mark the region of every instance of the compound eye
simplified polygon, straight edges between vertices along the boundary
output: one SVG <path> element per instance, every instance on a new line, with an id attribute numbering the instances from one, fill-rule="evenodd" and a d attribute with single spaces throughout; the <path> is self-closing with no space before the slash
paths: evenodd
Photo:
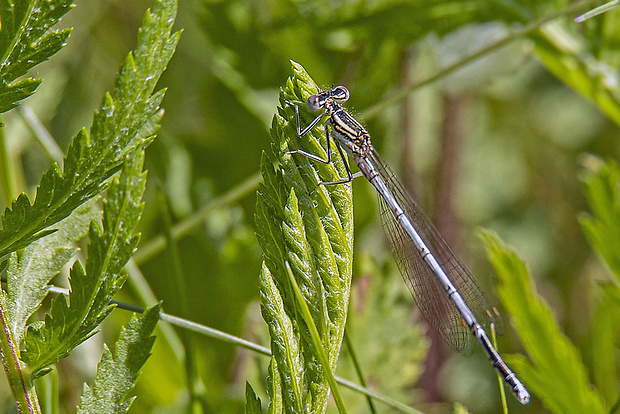
<path id="1" fill-rule="evenodd" d="M 307 104 L 308 108 L 312 111 L 316 111 L 320 109 L 321 105 L 321 100 L 317 94 L 312 94 L 308 99 Z"/>
<path id="2" fill-rule="evenodd" d="M 349 92 L 347 88 L 343 86 L 338 86 L 333 89 L 332 94 L 333 98 L 338 100 L 341 101 L 347 101 L 349 98 Z"/>

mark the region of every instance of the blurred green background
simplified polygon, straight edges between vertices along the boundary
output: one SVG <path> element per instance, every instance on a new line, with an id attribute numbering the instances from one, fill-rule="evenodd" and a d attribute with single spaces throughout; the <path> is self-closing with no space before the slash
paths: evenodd
<path id="1" fill-rule="evenodd" d="M 475 234 L 478 226 L 494 230 L 523 256 L 535 277 L 538 290 L 550 305 L 563 330 L 581 350 L 587 366 L 591 355 L 588 341 L 592 279 L 607 279 L 606 271 L 586 243 L 576 218 L 587 209 L 578 177 L 582 168 L 596 157 L 619 158 L 617 102 L 587 99 L 585 94 L 617 89 L 618 14 L 615 10 L 578 26 L 571 20 L 588 8 L 575 9 L 544 27 L 483 56 L 449 76 L 440 71 L 539 19 L 570 7 L 566 1 L 344 0 L 340 1 L 248 0 L 224 1 L 180 0 L 176 28 L 185 30 L 176 53 L 159 86 L 168 88 L 163 104 L 165 115 L 158 137 L 147 151 L 148 186 L 137 265 L 156 297 L 164 301 L 164 311 L 267 345 L 269 339 L 258 308 L 258 273 L 262 257 L 254 235 L 255 184 L 261 151 L 270 151 L 269 126 L 277 104 L 277 93 L 291 73 L 289 59 L 299 62 L 322 85 L 345 84 L 352 94 L 348 106 L 366 125 L 380 154 L 390 163 L 494 299 L 493 273 Z M 351 335 L 371 387 L 427 412 L 451 412 L 455 400 L 477 413 L 499 413 L 499 395 L 493 370 L 479 348 L 468 359 L 447 350 L 437 338 L 425 339 L 413 302 L 395 267 L 383 238 L 375 197 L 369 185 L 361 179 L 354 184 L 356 230 L 354 284 L 350 314 Z M 139 25 L 150 0 L 80 0 L 61 25 L 75 27 L 67 47 L 33 73 L 44 80 L 37 93 L 22 104 L 41 120 L 64 152 L 80 127 L 88 126 L 104 92 L 112 88 L 114 75 L 127 52 L 134 48 Z M 245 380 L 258 389 L 265 380 L 267 358 L 203 336 L 190 334 L 202 391 L 200 406 L 207 413 L 243 413 Z M 188 397 L 183 363 L 161 332 L 139 382 L 132 412 L 185 413 Z M 62 405 L 69 412 L 77 404 L 83 381 L 91 380 L 103 341 L 113 341 L 128 313 L 117 310 L 104 324 L 103 331 L 58 366 Z M 2 119 L 20 181 L 17 188 L 30 194 L 51 162 L 26 124 L 23 110 L 14 110 Z M 156 196 L 158 188 L 165 194 L 175 223 L 186 223 L 207 205 L 210 209 L 178 241 L 185 278 L 184 297 L 179 297 L 166 249 L 144 251 L 163 230 L 162 209 Z M 401 90 L 439 73 L 438 79 L 393 104 L 373 112 L 373 106 Z M 519 340 L 510 330 L 510 315 L 503 314 L 507 333 L 498 340 L 501 354 L 520 353 Z M 363 397 L 344 391 L 349 412 L 369 412 Z M 136 285 L 127 284 L 119 299 L 143 306 Z M 511 412 L 543 412 L 537 399 L 523 409 L 508 395 Z M 345 351 L 339 374 L 355 379 Z M 5 412 L 11 412 L 10 396 L 3 392 Z M 232 190 L 242 194 L 220 201 Z"/>

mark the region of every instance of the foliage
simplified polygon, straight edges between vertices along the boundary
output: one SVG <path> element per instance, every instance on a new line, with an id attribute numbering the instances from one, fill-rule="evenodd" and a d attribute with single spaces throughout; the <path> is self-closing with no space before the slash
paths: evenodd
<path id="1" fill-rule="evenodd" d="M 494 230 L 520 254 L 530 270 L 501 282 L 516 289 L 500 311 L 509 330 L 499 340 L 500 351 L 528 386 L 534 390 L 531 405 L 522 409 L 508 396 L 509 412 L 540 412 L 581 398 L 612 412 L 618 402 L 618 299 L 614 204 L 614 165 L 583 154 L 609 159 L 620 157 L 617 69 L 620 63 L 617 9 L 576 25 L 572 20 L 594 6 L 587 0 L 466 2 L 446 0 L 314 1 L 189 0 L 180 6 L 178 24 L 186 31 L 178 53 L 160 81 L 168 87 L 160 136 L 148 149 L 149 177 L 160 182 L 171 208 L 172 227 L 165 231 L 157 198 L 147 187 L 136 266 L 132 265 L 131 286 L 119 295 L 131 303 L 151 304 L 162 298 L 168 311 L 257 342 L 268 336 L 257 307 L 261 252 L 254 236 L 254 215 L 273 211 L 256 209 L 255 191 L 262 151 L 272 144 L 273 152 L 262 164 L 270 173 L 260 190 L 273 187 L 274 216 L 266 217 L 262 229 L 277 230 L 260 243 L 269 246 L 262 278 L 279 289 L 285 256 L 280 243 L 301 240 L 296 256 L 306 259 L 324 243 L 305 242 L 298 224 L 317 219 L 306 194 L 314 188 L 314 170 L 291 166 L 281 178 L 292 184 L 275 184 L 280 171 L 273 161 L 290 162 L 273 141 L 269 130 L 283 80 L 290 74 L 290 59 L 301 63 L 322 87 L 343 83 L 352 93 L 347 106 L 372 134 L 373 142 L 492 297 L 489 267 L 472 235 L 477 225 Z M 76 130 L 88 124 L 122 57 L 135 46 L 135 31 L 150 0 L 125 2 L 80 2 L 64 19 L 64 27 L 75 26 L 65 50 L 25 75 L 44 79 L 36 94 L 22 101 L 39 82 L 13 72 L 2 88 L 15 87 L 1 101 L 19 107 L 3 116 L 0 137 L 0 198 L 5 208 L 19 191 L 32 195 L 48 162 L 39 129 L 21 113 L 34 112 L 60 148 L 67 148 Z M 387 282 L 391 262 L 384 241 L 372 188 L 362 180 L 354 184 L 355 236 L 346 240 L 354 246 L 352 297 L 366 297 L 349 310 L 350 336 L 371 389 L 413 404 L 426 394 L 461 411 L 498 413 L 496 381 L 480 349 L 469 359 L 455 355 L 411 389 L 424 353 L 407 310 L 415 313 L 402 283 Z M 280 355 L 272 359 L 239 351 L 228 343 L 196 337 L 195 370 L 211 412 L 243 412 L 248 379 L 258 397 L 274 412 L 286 411 L 284 372 L 299 372 L 300 384 L 308 379 L 303 350 L 310 337 L 296 334 L 306 326 L 272 314 L 289 336 L 279 338 Z M 74 200 L 31 199 L 27 204 L 42 208 L 19 234 L 2 232 L 0 249 L 7 260 L 4 274 L 25 272 L 35 238 L 49 245 L 50 268 L 41 271 L 33 284 L 42 287 L 69 252 L 52 240 L 80 214 L 85 193 Z M 166 326 L 137 386 L 133 412 L 183 412 L 190 401 L 182 342 Z M 559 380 L 555 398 L 535 382 L 555 378 L 538 359 L 554 356 L 542 334 L 559 341 L 559 349 L 572 363 L 562 361 L 577 380 L 573 385 Z M 179 298 L 177 282 L 171 276 L 164 232 L 175 238 L 187 293 Z M 90 375 L 76 367 L 92 366 L 79 355 L 94 356 L 85 347 L 70 355 L 74 363 L 58 373 L 61 384 Z M 31 298 L 13 326 L 25 327 L 39 302 L 26 283 L 13 277 L 12 286 Z M 26 53 L 16 61 L 27 62 L 27 46 L 46 36 L 59 48 L 61 32 L 50 26 L 12 49 Z M 365 397 L 347 390 L 342 393 L 349 412 L 367 411 Z M 63 387 L 61 411 L 73 412 L 81 391 Z M 12 24 L 4 2 L 0 8 L 1 38 L 23 25 Z M 536 339 L 511 327 L 534 323 L 540 335 L 535 352 L 524 346 Z M 338 365 L 340 376 L 355 378 L 344 350 Z M 70 180 L 64 172 L 53 175 L 60 198 Z M 271 304 L 274 313 L 295 302 L 289 293 Z M 107 158 L 109 177 L 119 170 L 125 156 Z M 111 336 L 119 317 L 114 311 L 102 332 Z M 292 121 L 292 114 L 286 106 L 278 111 L 277 120 Z M 303 143 L 310 152 L 321 151 L 291 134 L 290 146 Z M 304 125 L 311 121 L 302 102 L 311 90 L 299 95 Z M 431 346 L 428 359 L 445 360 L 438 346 Z M 322 178 L 332 175 L 328 167 L 313 162 Z M 298 358 L 282 366 L 277 359 L 287 353 Z M 324 307 L 321 294 L 314 291 L 312 306 Z M 46 6 L 72 3 L 50 0 L 38 4 Z M 25 19 L 31 11 L 14 1 Z M 367 256 L 384 267 L 367 266 Z M 373 291 L 364 293 L 368 274 Z M 104 180 L 105 168 L 91 181 Z M 375 399 L 376 411 L 387 409 Z M 501 247 L 499 257 L 512 256 Z"/>
<path id="2" fill-rule="evenodd" d="M 532 278 L 523 262 L 514 251 L 504 246 L 497 236 L 489 232 L 482 232 L 481 236 L 485 244 L 490 261 L 499 277 L 498 292 L 504 306 L 514 318 L 515 328 L 529 356 L 513 357 L 511 360 L 516 370 L 531 390 L 553 413 L 579 413 L 583 412 L 600 413 L 606 412 L 603 401 L 598 393 L 590 387 L 589 378 L 578 349 L 561 331 L 545 301 L 536 294 L 532 284 Z"/>
<path id="3" fill-rule="evenodd" d="M 128 55 L 116 76 L 113 94 L 106 93 L 89 131 L 82 129 L 74 139 L 63 162 L 63 171 L 55 162 L 42 177 L 33 204 L 24 193 L 4 212 L 0 234 L 0 257 L 12 252 L 7 267 L 7 289 L 1 292 L 3 332 L 2 343 L 3 361 L 7 373 L 15 369 L 21 373 L 9 376 L 19 410 L 38 411 L 38 401 L 31 382 L 49 371 L 52 364 L 67 356 L 77 346 L 96 333 L 96 329 L 115 307 L 110 302 L 127 278 L 122 269 L 135 251 L 140 237 L 133 232 L 142 214 L 146 174 L 142 171 L 146 147 L 153 139 L 162 115 L 159 107 L 165 91 L 153 92 L 175 49 L 180 33 L 170 34 L 177 8 L 174 0 L 156 1 L 153 12 L 148 11 L 139 32 L 136 50 Z M 2 72 L 4 85 L 15 100 L 2 103 L 7 109 L 25 97 L 14 92 L 26 84 L 32 93 L 39 82 L 31 78 L 9 85 L 16 78 L 57 51 L 71 30 L 47 33 L 72 4 L 58 0 L 42 2 L 35 1 L 4 5 L 2 40 L 7 52 Z M 132 401 L 125 399 L 150 351 L 153 340 L 150 335 L 158 318 L 159 307 L 149 311 L 140 321 L 134 320 L 121 335 L 114 359 L 106 349 L 93 390 L 85 389 L 82 412 L 99 412 L 104 405 L 111 412 L 125 412 Z M 44 320 L 27 323 L 49 292 L 51 280 L 78 250 L 70 245 L 82 238 L 88 229 L 89 240 L 86 265 L 76 260 L 71 269 L 69 298 L 58 295 L 51 301 L 51 310 Z M 91 200 L 110 186 L 103 202 L 102 225 L 98 224 Z M 23 254 L 13 253 L 24 246 Z"/>
<path id="4" fill-rule="evenodd" d="M 620 250 L 614 250 L 614 246 L 620 246 L 620 237 L 618 233 L 620 226 L 620 170 L 616 161 L 612 160 L 604 162 L 592 157 L 581 175 L 585 194 L 591 213 L 580 216 L 580 223 L 583 231 L 594 251 L 600 256 L 615 279 L 611 281 L 596 281 L 597 301 L 591 324 L 593 371 L 594 382 L 602 396 L 607 406 L 613 407 L 618 405 L 619 391 L 617 387 L 618 377 L 616 346 L 618 339 L 616 326 L 620 316 L 620 276 L 618 264 L 620 263 Z"/>
<path id="5" fill-rule="evenodd" d="M 514 358 L 515 366 L 546 406 L 553 412 L 561 413 L 580 412 L 607 412 L 607 407 L 615 405 L 618 397 L 616 360 L 614 346 L 615 340 L 613 322 L 620 314 L 620 302 L 616 299 L 620 290 L 618 283 L 602 282 L 597 283 L 601 291 L 597 296 L 597 311 L 593 313 L 591 339 L 593 346 L 595 389 L 590 384 L 590 379 L 579 351 L 561 332 L 548 307 L 541 298 L 536 298 L 529 273 L 517 255 L 502 245 L 498 238 L 490 233 L 483 233 L 489 256 L 500 278 L 499 292 L 504 305 L 515 316 L 515 327 L 530 357 Z M 604 162 L 590 157 L 582 174 L 584 190 L 592 214 L 582 214 L 580 221 L 584 233 L 593 249 L 618 279 L 620 214 L 620 169 L 615 161 Z"/>
<path id="6" fill-rule="evenodd" d="M 591 165 L 583 171 L 581 178 L 584 185 L 584 192 L 592 214 L 583 214 L 579 219 L 585 236 L 592 247 L 601 257 L 616 278 L 620 281 L 620 239 L 617 234 L 620 229 L 620 169 L 617 163 L 612 160 L 605 163 L 591 158 Z"/>
<path id="7" fill-rule="evenodd" d="M 18 80 L 36 65 L 44 61 L 56 53 L 65 45 L 72 29 L 50 30 L 74 5 L 72 0 L 59 0 L 55 1 L 39 0 L 27 0 L 19 1 L 3 0 L 0 4 L 1 27 L 0 34 L 0 113 L 4 113 L 17 105 L 19 101 L 32 95 L 42 80 L 30 77 Z"/>
<path id="8" fill-rule="evenodd" d="M 157 20 L 149 14 L 145 17 L 145 26 L 140 30 L 138 46 L 134 54 L 128 55 L 116 78 L 114 91 L 104 96 L 99 110 L 95 114 L 89 133 L 84 128 L 77 134 L 63 162 L 63 172 L 55 162 L 43 176 L 37 190 L 35 201 L 32 205 L 25 193 L 19 196 L 1 218 L 2 226 L 0 233 L 0 257 L 26 245 L 36 238 L 46 234 L 44 230 L 70 214 L 75 208 L 107 188 L 108 178 L 118 170 L 126 155 L 147 145 L 152 139 L 162 115 L 159 107 L 165 91 L 153 93 L 156 83 L 171 57 L 180 33 L 170 36 L 170 25 L 165 19 Z"/>
<path id="9" fill-rule="evenodd" d="M 261 414 L 261 402 L 254 392 L 254 391 L 249 383 L 246 383 L 246 403 L 245 414 Z"/>
<path id="10" fill-rule="evenodd" d="M 115 345 L 114 356 L 106 346 L 97 368 L 97 373 L 92 388 L 85 384 L 81 400 L 81 404 L 77 410 L 77 414 L 127 413 L 135 397 L 127 398 L 128 394 L 134 386 L 141 368 L 148 358 L 156 337 L 151 335 L 159 319 L 160 303 L 144 312 L 140 317 L 133 316 L 127 327 L 122 329 L 120 336 Z"/>
<path id="11" fill-rule="evenodd" d="M 57 296 L 52 302 L 50 314 L 46 316 L 44 325 L 37 324 L 29 326 L 23 341 L 22 360 L 27 363 L 35 377 L 50 365 L 67 356 L 71 350 L 94 334 L 97 327 L 114 307 L 108 303 L 125 282 L 126 278 L 122 271 L 135 249 L 140 237 L 132 234 L 142 212 L 141 200 L 145 185 L 146 177 L 142 170 L 144 156 L 141 149 L 129 156 L 119 177 L 114 177 L 104 204 L 102 229 L 94 221 L 90 224 L 88 255 L 85 268 L 77 261 L 71 269 L 71 291 L 68 304 L 64 296 Z"/>
<path id="12" fill-rule="evenodd" d="M 98 214 L 93 209 L 93 202 L 88 202 L 78 208 L 68 217 L 57 224 L 55 232 L 32 243 L 26 247 L 20 258 L 15 252 L 11 255 L 7 272 L 7 283 L 5 303 L 11 330 L 16 343 L 21 343 L 26 329 L 26 323 L 38 308 L 49 291 L 48 283 L 75 254 L 78 249 L 74 247 L 69 247 L 71 243 L 75 243 L 86 235 L 90 222 L 96 218 Z"/>
<path id="13" fill-rule="evenodd" d="M 329 388 L 326 374 L 311 336 L 310 328 L 302 316 L 303 312 L 295 297 L 284 264 L 289 262 L 329 360 L 329 369 L 334 370 L 343 338 L 349 294 L 352 266 L 352 218 L 350 186 L 317 186 L 320 181 L 334 179 L 344 174 L 343 165 L 339 163 L 336 170 L 332 165 L 325 165 L 315 171 L 306 158 L 285 154 L 289 150 L 299 148 L 316 153 L 321 151 L 321 132 L 313 132 L 297 140 L 295 113 L 289 102 L 302 105 L 317 88 L 300 64 L 293 63 L 294 76 L 289 78 L 280 98 L 281 106 L 272 123 L 273 151 L 279 163 L 275 170 L 267 155 L 263 156 L 261 171 L 264 181 L 260 186 L 256 209 L 257 237 L 265 255 L 265 262 L 260 275 L 261 308 L 263 317 L 269 326 L 276 370 L 275 374 L 280 376 L 280 387 L 286 410 L 294 412 L 325 412 Z M 301 123 L 307 124 L 312 116 L 307 109 L 301 109 Z"/>

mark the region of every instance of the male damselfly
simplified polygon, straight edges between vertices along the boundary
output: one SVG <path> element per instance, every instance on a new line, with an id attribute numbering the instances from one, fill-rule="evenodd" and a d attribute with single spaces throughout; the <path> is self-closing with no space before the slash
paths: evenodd
<path id="1" fill-rule="evenodd" d="M 300 124 L 299 106 L 291 102 L 286 101 L 295 108 L 298 136 L 302 137 L 315 128 L 322 119 L 326 118 L 325 127 L 327 159 L 300 149 L 288 151 L 289 154 L 300 154 L 318 162 L 329 164 L 332 160 L 330 130 L 336 147 L 344 162 L 347 176 L 334 181 L 320 182 L 319 185 L 332 185 L 346 183 L 361 175 L 365 176 L 379 193 L 382 210 L 382 219 L 389 242 L 404 280 L 410 289 L 421 312 L 431 325 L 438 329 L 443 338 L 455 349 L 461 352 L 468 352 L 471 344 L 468 330 L 472 332 L 496 369 L 510 387 L 521 404 L 527 404 L 530 399 L 530 394 L 515 374 L 506 364 L 491 342 L 485 330 L 477 320 L 487 320 L 501 331 L 503 327 L 499 313 L 490 304 L 484 293 L 467 268 L 463 265 L 426 215 L 407 193 L 402 184 L 393 172 L 383 161 L 372 145 L 369 134 L 359 122 L 348 113 L 340 103 L 349 99 L 349 92 L 343 85 L 311 95 L 306 102 L 311 111 L 324 111 L 302 130 Z M 354 174 L 351 173 L 343 148 L 352 158 L 361 171 Z"/>

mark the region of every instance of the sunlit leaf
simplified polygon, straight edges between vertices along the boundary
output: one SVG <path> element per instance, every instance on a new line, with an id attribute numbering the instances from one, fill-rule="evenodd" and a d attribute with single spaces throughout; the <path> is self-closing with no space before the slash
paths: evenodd
<path id="1" fill-rule="evenodd" d="M 294 109 L 284 101 L 291 101 L 300 105 L 302 123 L 308 124 L 314 116 L 305 107 L 306 99 L 318 89 L 300 65 L 293 63 L 295 75 L 289 78 L 280 98 L 281 106 L 272 124 L 273 151 L 279 163 L 276 169 L 265 155 L 260 166 L 265 181 L 260 186 L 256 209 L 257 235 L 265 256 L 265 263 L 261 272 L 261 300 L 263 317 L 269 323 L 272 342 L 272 350 L 279 373 L 283 399 L 286 407 L 294 412 L 323 412 L 326 407 L 329 388 L 316 354 L 306 325 L 301 317 L 284 268 L 285 260 L 290 263 L 297 282 L 310 311 L 333 369 L 336 363 L 344 332 L 352 266 L 352 218 L 350 185 L 317 187 L 319 180 L 332 180 L 345 174 L 342 162 L 338 163 L 336 169 L 332 165 L 314 164 L 304 157 L 287 155 L 283 152 L 297 147 L 324 155 L 324 133 L 321 127 L 302 138 L 297 138 Z"/>
<path id="2" fill-rule="evenodd" d="M 126 155 L 137 148 L 143 148 L 152 140 L 162 114 L 159 107 L 165 91 L 152 92 L 173 53 L 180 33 L 170 34 L 174 18 L 175 2 L 158 0 L 155 7 L 156 13 L 147 13 L 138 35 L 139 39 L 135 52 L 127 56 L 117 75 L 113 93 L 104 95 L 100 109 L 95 113 L 90 132 L 82 129 L 74 139 L 63 162 L 63 171 L 55 162 L 44 174 L 37 189 L 36 200 L 31 204 L 26 194 L 21 194 L 4 213 L 1 218 L 0 243 L 0 258 L 45 234 L 44 230 L 66 217 L 77 207 L 106 189 L 111 175 L 118 171 Z"/>
<path id="3" fill-rule="evenodd" d="M 589 243 L 595 251 L 603 260 L 620 282 L 620 169 L 615 161 L 602 162 L 594 158 L 589 158 L 586 168 L 581 175 L 584 191 L 591 213 L 581 215 L 579 220 L 583 231 Z"/>
<path id="4" fill-rule="evenodd" d="M 132 234 L 139 220 L 143 207 L 141 200 L 145 185 L 146 175 L 142 171 L 144 153 L 140 148 L 133 157 L 129 156 L 120 176 L 114 178 L 104 204 L 102 229 L 96 223 L 91 222 L 89 234 L 88 256 L 85 270 L 80 262 L 76 262 L 71 270 L 71 291 L 68 304 L 64 295 L 57 296 L 52 302 L 51 313 L 46 316 L 44 325 L 36 324 L 30 325 L 24 338 L 22 358 L 36 375 L 43 369 L 68 355 L 71 350 L 94 334 L 97 327 L 114 307 L 108 303 L 124 283 L 127 277 L 121 272 L 124 266 L 134 252 L 140 237 Z"/>
<path id="5" fill-rule="evenodd" d="M 69 216 L 57 224 L 57 231 L 29 245 L 18 259 L 17 254 L 13 253 L 10 258 L 7 274 L 6 304 L 10 322 L 10 326 L 15 342 L 19 344 L 22 340 L 27 321 L 38 308 L 48 292 L 48 284 L 51 280 L 78 250 L 70 245 L 85 236 L 88 230 L 89 222 L 98 216 L 97 212 L 93 210 L 93 202 L 83 204 Z"/>
<path id="6" fill-rule="evenodd" d="M 261 407 L 261 403 L 260 398 L 257 397 L 254 391 L 249 382 L 246 382 L 246 397 L 245 414 L 262 414 Z"/>
<path id="7" fill-rule="evenodd" d="M 487 254 L 499 278 L 498 293 L 504 307 L 512 317 L 514 326 L 529 356 L 513 356 L 508 358 L 516 372 L 535 397 L 541 400 L 552 413 L 606 413 L 605 406 L 598 392 L 592 387 L 579 350 L 561 331 L 549 307 L 541 297 L 536 293 L 531 276 L 524 263 L 514 251 L 506 247 L 494 233 L 483 231 L 481 237 L 487 250 Z"/>
<path id="8" fill-rule="evenodd" d="M 267 390 L 270 398 L 269 405 L 269 414 L 280 414 L 285 412 L 284 405 L 281 380 L 279 372 L 277 368 L 277 364 L 276 360 L 273 356 L 269 365 L 268 379 L 268 383 Z"/>
<path id="9" fill-rule="evenodd" d="M 17 105 L 19 101 L 31 95 L 42 81 L 31 77 L 17 80 L 36 65 L 46 60 L 57 52 L 65 45 L 72 29 L 50 30 L 74 5 L 74 0 L 0 0 L 0 9 L 1 26 L 0 35 L 0 113 L 6 112 Z"/>
<path id="10" fill-rule="evenodd" d="M 283 306 L 282 299 L 274 283 L 270 272 L 264 264 L 260 274 L 261 291 L 261 311 L 264 320 L 268 324 L 271 338 L 271 348 L 278 370 L 272 373 L 279 378 L 277 382 L 281 387 L 281 397 L 287 408 L 293 412 L 304 412 L 303 399 L 307 392 L 305 388 L 304 377 L 303 357 L 301 353 L 299 339 L 294 330 L 292 323 Z M 269 392 L 273 395 L 274 389 L 268 388 Z"/>
<path id="11" fill-rule="evenodd" d="M 134 387 L 142 367 L 150 355 L 155 339 L 152 333 L 159 319 L 161 305 L 157 304 L 153 307 L 145 310 L 142 315 L 134 315 L 126 328 L 123 328 L 115 345 L 114 354 L 104 344 L 104 351 L 97 368 L 97 372 L 92 388 L 85 384 L 80 405 L 77 410 L 77 414 L 120 414 L 127 413 L 135 397 L 129 397 L 129 393 Z"/>

